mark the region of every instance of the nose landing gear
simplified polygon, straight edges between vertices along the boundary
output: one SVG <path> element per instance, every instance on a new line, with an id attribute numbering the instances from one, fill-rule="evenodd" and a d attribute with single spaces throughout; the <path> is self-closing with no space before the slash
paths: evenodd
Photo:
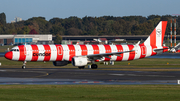
<path id="1" fill-rule="evenodd" d="M 27 68 L 25 67 L 26 63 L 26 61 L 23 61 L 23 64 L 22 69 L 23 69 Z"/>

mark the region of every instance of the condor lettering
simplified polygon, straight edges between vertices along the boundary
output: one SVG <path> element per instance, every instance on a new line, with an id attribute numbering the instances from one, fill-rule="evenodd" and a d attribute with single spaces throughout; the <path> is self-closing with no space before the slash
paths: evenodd
<path id="1" fill-rule="evenodd" d="M 50 56 L 51 53 L 33 53 L 33 56 Z"/>

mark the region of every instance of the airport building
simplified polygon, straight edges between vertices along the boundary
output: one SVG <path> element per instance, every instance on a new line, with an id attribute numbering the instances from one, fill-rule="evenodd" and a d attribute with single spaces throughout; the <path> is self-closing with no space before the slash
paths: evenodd
<path id="1" fill-rule="evenodd" d="M 24 43 L 29 44 L 53 44 L 54 42 L 52 40 L 52 36 L 51 34 L 47 34 L 45 35 L 0 35 L 0 44 L 3 45 L 13 45 L 16 44 L 14 45 L 26 44 Z"/>
<path id="2" fill-rule="evenodd" d="M 18 17 L 16 17 L 14 21 L 11 21 L 11 23 L 13 23 L 17 22 L 22 21 L 22 18 Z"/>

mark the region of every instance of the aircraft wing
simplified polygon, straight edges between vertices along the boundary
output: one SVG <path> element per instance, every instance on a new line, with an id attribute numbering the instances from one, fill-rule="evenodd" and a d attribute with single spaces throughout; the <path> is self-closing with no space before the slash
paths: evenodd
<path id="1" fill-rule="evenodd" d="M 180 48 L 180 44 L 179 42 L 176 46 L 170 49 L 171 52 L 175 52 L 179 50 Z"/>
<path id="2" fill-rule="evenodd" d="M 100 59 L 104 57 L 107 58 L 111 59 L 112 58 L 108 56 L 114 55 L 122 57 L 121 56 L 120 54 L 131 52 L 135 51 L 140 42 L 141 41 L 139 41 L 132 50 L 128 51 L 118 52 L 104 53 L 97 54 L 87 55 L 86 56 L 90 61 Z"/>
<path id="3" fill-rule="evenodd" d="M 120 54 L 124 53 L 133 52 L 135 50 L 130 50 L 130 51 L 116 52 L 106 53 L 94 54 L 90 55 L 86 55 L 86 57 L 90 60 L 95 60 L 100 59 L 104 57 L 111 59 L 111 57 L 108 57 L 112 55 L 121 56 Z"/>

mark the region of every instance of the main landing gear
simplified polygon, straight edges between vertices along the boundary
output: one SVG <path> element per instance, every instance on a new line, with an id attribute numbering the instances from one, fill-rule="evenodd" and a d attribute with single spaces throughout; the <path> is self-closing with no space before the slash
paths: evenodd
<path id="1" fill-rule="evenodd" d="M 26 63 L 26 61 L 23 61 L 23 64 L 22 69 L 23 69 L 27 68 L 25 67 Z"/>
<path id="2" fill-rule="evenodd" d="M 97 64 L 92 64 L 91 67 L 91 69 L 97 69 L 98 68 Z"/>
<path id="3" fill-rule="evenodd" d="M 92 61 L 91 69 L 97 69 L 98 67 L 96 63 L 95 65 L 95 61 Z"/>

